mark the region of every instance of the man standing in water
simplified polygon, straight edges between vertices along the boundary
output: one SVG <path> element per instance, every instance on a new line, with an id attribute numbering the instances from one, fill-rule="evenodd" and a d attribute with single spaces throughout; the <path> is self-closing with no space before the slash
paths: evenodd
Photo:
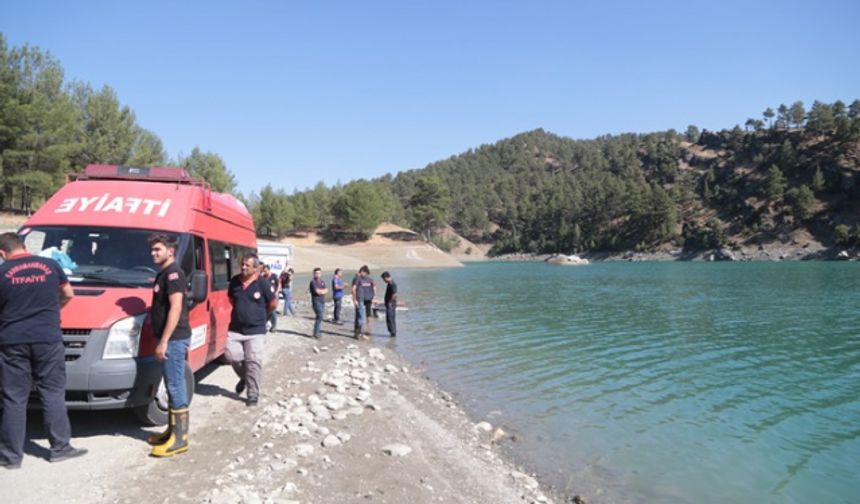
<path id="1" fill-rule="evenodd" d="M 152 234 L 148 241 L 153 262 L 161 268 L 155 279 L 150 316 L 153 335 L 159 339 L 153 356 L 163 363 L 163 373 L 169 399 L 169 426 L 162 434 L 149 436 L 148 442 L 154 446 L 150 455 L 157 457 L 167 457 L 186 452 L 189 447 L 189 420 L 188 399 L 185 376 L 186 361 L 191 334 L 186 299 L 186 276 L 175 260 L 176 243 L 172 238 L 162 234 Z"/>
<path id="2" fill-rule="evenodd" d="M 248 254 L 242 257 L 241 273 L 232 278 L 228 287 L 228 296 L 233 307 L 228 332 L 228 339 L 225 355 L 240 379 L 234 390 L 239 395 L 247 388 L 247 406 L 257 406 L 259 399 L 263 348 L 266 331 L 267 317 L 276 309 L 277 301 L 275 289 L 267 279 L 261 278 L 258 272 L 259 259 L 253 254 Z"/>
<path id="3" fill-rule="evenodd" d="M 0 430 L 0 468 L 20 469 L 26 435 L 27 403 L 34 384 L 41 401 L 45 429 L 50 445 L 49 461 L 56 462 L 86 454 L 88 450 L 75 448 L 70 445 L 71 429 L 65 402 L 66 371 L 65 366 L 65 351 L 60 328 L 60 309 L 72 299 L 74 293 L 64 272 L 53 259 L 29 255 L 20 237 L 14 233 L 5 233 L 0 236 L 0 256 L 4 261 L 0 268 L 0 380 L 3 384 Z"/>
<path id="4" fill-rule="evenodd" d="M 387 285 L 384 300 L 386 316 L 386 323 L 388 331 L 391 337 L 396 337 L 397 330 L 396 327 L 397 286 L 389 272 L 385 271 L 381 276 L 383 280 Z"/>
<path id="5" fill-rule="evenodd" d="M 313 337 L 319 339 L 321 336 L 321 324 L 325 309 L 325 296 L 327 289 L 322 278 L 321 268 L 318 267 L 313 269 L 313 279 L 311 280 L 309 288 L 311 296 L 312 304 L 315 315 L 315 320 L 313 333 Z"/>
<path id="6" fill-rule="evenodd" d="M 370 275 L 370 269 L 364 264 L 352 281 L 352 294 L 355 306 L 356 313 L 355 318 L 355 338 L 360 339 L 362 332 L 368 336 L 371 332 L 372 302 L 375 295 L 375 286 Z"/>
<path id="7" fill-rule="evenodd" d="M 336 324 L 342 324 L 341 318 L 341 314 L 344 283 L 341 277 L 341 269 L 337 267 L 334 271 L 334 276 L 331 283 L 332 289 L 332 296 L 334 303 L 333 319 L 332 322 Z"/>

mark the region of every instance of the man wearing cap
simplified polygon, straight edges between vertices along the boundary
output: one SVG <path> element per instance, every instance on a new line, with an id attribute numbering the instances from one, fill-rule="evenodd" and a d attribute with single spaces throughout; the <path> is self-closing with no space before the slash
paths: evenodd
<path id="1" fill-rule="evenodd" d="M 21 238 L 16 233 L 0 234 L 0 256 L 4 261 L 0 267 L 0 379 L 3 407 L 0 424 L 0 467 L 17 470 L 21 465 L 26 432 L 26 410 L 33 383 L 41 401 L 45 428 L 50 445 L 49 461 L 56 462 L 86 454 L 88 450 L 75 448 L 70 445 L 71 429 L 65 402 L 65 352 L 60 325 L 60 309 L 68 303 L 74 294 L 65 273 L 53 259 L 29 255 Z"/>

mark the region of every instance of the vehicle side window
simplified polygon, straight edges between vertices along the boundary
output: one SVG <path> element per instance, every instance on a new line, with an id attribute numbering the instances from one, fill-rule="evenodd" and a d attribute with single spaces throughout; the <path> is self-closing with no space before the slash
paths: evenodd
<path id="1" fill-rule="evenodd" d="M 231 278 L 236 275 L 241 273 L 241 262 L 244 255 L 244 248 L 234 245 L 230 247 L 231 251 L 230 270 L 230 276 Z"/>
<path id="2" fill-rule="evenodd" d="M 204 242 L 203 238 L 198 236 L 194 236 L 194 256 L 195 270 L 201 271 L 205 271 Z"/>
<path id="3" fill-rule="evenodd" d="M 192 274 L 194 263 L 194 251 L 192 246 L 187 246 L 184 251 L 182 256 L 179 261 L 180 266 L 189 282 L 190 282 L 191 272 Z"/>
<path id="4" fill-rule="evenodd" d="M 211 263 L 211 287 L 213 291 L 220 290 L 224 290 L 228 287 L 230 278 L 229 269 L 230 252 L 229 248 L 222 243 L 209 240 L 209 252 Z"/>

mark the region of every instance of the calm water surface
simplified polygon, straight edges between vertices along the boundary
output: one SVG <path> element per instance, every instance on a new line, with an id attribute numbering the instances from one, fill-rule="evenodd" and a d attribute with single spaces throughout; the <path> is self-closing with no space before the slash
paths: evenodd
<path id="1" fill-rule="evenodd" d="M 860 503 L 860 263 L 607 263 L 578 267 L 561 267 L 538 263 L 486 263 L 455 270 L 394 272 L 410 311 L 401 315 L 401 333 L 394 345 L 411 360 L 425 363 L 430 376 L 459 396 L 478 418 L 486 417 L 518 434 L 515 452 L 563 490 L 588 496 L 590 502 L 748 503 Z"/>

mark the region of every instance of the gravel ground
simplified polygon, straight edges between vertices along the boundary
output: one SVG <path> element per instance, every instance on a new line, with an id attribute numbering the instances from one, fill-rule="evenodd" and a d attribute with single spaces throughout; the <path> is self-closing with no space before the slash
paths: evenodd
<path id="1" fill-rule="evenodd" d="M 439 389 L 383 344 L 387 337 L 375 334 L 372 342 L 351 339 L 351 327 L 325 323 L 322 340 L 310 339 L 312 321 L 307 308 L 301 305 L 296 317 L 280 317 L 278 332 L 267 335 L 261 403 L 250 408 L 232 391 L 237 379 L 228 366 L 210 366 L 198 373 L 197 392 L 191 406 L 191 448 L 188 453 L 165 460 L 149 458 L 145 437 L 155 429 L 142 429 L 128 412 L 72 412 L 74 444 L 91 449 L 87 457 L 53 465 L 44 461 L 46 445 L 38 414 L 31 415 L 28 428 L 31 436 L 22 470 L 0 472 L 0 493 L 3 502 L 29 503 L 160 502 L 241 503 L 338 503 L 342 502 L 421 503 L 428 502 L 491 503 L 554 502 L 533 477 L 520 471 L 501 454 L 498 442 L 507 442 L 505 433 L 484 421 L 475 425 L 447 393 Z"/>

